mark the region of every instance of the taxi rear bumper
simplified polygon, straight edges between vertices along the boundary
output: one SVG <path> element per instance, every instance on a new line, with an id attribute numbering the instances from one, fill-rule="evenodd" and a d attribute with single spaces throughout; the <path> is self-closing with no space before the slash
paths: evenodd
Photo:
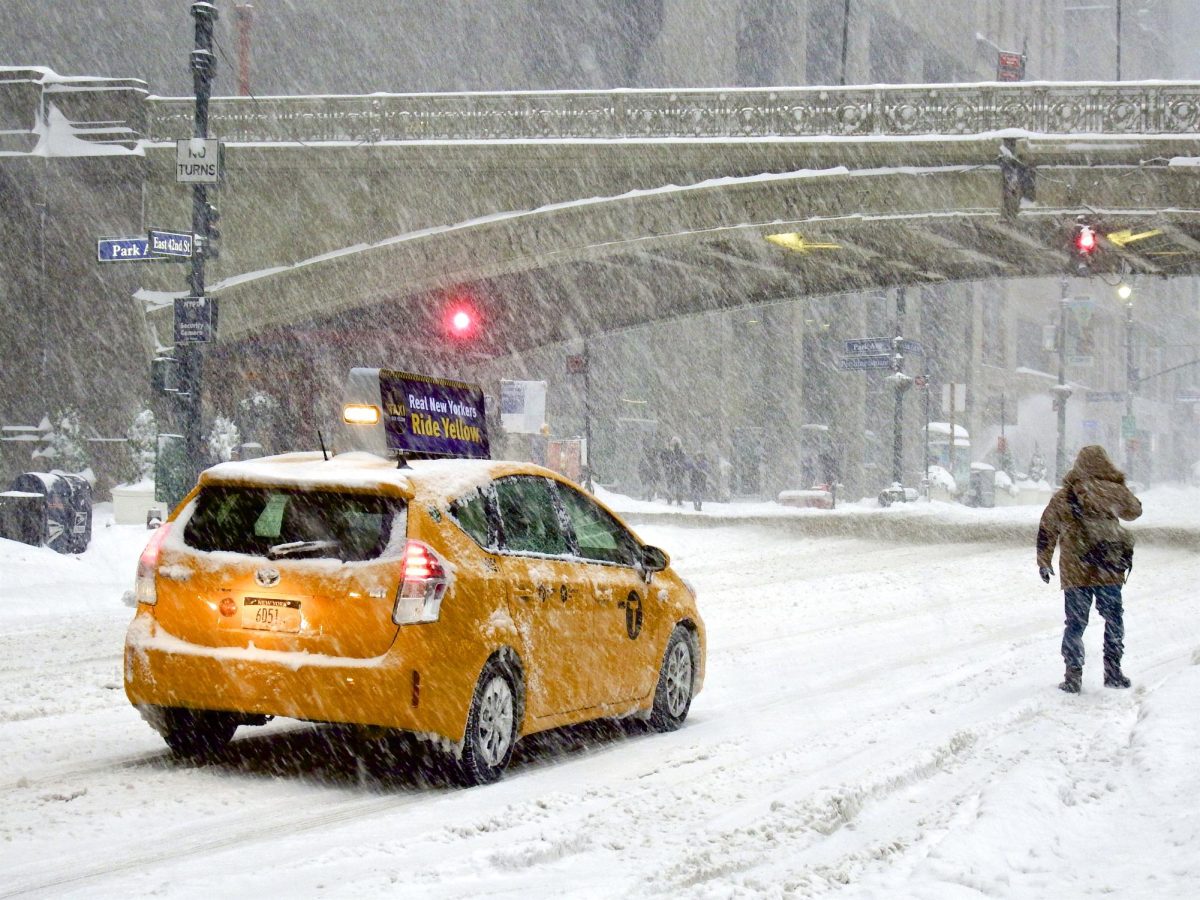
<path id="1" fill-rule="evenodd" d="M 137 708 L 176 707 L 230 712 L 248 717 L 277 716 L 311 721 L 376 726 L 436 735 L 453 742 L 461 739 L 472 685 L 467 687 L 465 703 L 459 695 L 463 692 L 430 662 L 430 654 L 421 641 L 398 641 L 382 656 L 360 659 L 267 651 L 255 648 L 207 647 L 181 641 L 158 628 L 149 612 L 139 612 L 127 634 L 124 662 L 125 686 L 128 699 Z"/>

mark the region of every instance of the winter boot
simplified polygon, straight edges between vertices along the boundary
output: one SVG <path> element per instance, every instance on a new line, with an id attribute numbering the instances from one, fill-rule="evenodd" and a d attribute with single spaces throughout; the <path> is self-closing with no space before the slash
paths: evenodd
<path id="1" fill-rule="evenodd" d="M 1067 666 L 1064 681 L 1059 685 L 1059 689 L 1067 693 L 1077 694 L 1081 692 L 1082 672 L 1082 668 Z"/>
<path id="2" fill-rule="evenodd" d="M 1131 681 L 1122 673 L 1119 663 L 1113 663 L 1105 662 L 1104 686 L 1110 688 L 1124 689 L 1131 687 Z"/>

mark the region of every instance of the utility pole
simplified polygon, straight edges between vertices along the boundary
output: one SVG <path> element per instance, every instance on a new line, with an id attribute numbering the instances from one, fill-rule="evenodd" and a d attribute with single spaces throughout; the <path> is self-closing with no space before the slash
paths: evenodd
<path id="1" fill-rule="evenodd" d="M 847 82 L 848 46 L 849 36 L 849 24 L 851 8 L 851 0 L 844 0 L 842 29 L 840 82 L 841 86 L 845 86 Z"/>
<path id="2" fill-rule="evenodd" d="M 889 378 L 894 381 L 895 392 L 892 480 L 895 485 L 903 485 L 903 400 L 905 391 L 912 385 L 912 378 L 904 374 L 903 331 L 906 312 L 906 294 L 904 285 L 896 288 L 896 309 L 895 332 L 893 340 L 893 373 Z"/>
<path id="3" fill-rule="evenodd" d="M 1125 418 L 1122 424 L 1122 429 L 1125 446 L 1125 473 L 1128 479 L 1133 479 L 1134 450 L 1135 437 L 1131 427 L 1134 422 L 1134 392 L 1138 377 L 1134 365 L 1133 341 L 1134 333 L 1132 289 L 1124 283 L 1119 289 L 1119 293 L 1125 301 L 1126 384 L 1125 399 Z"/>
<path id="4" fill-rule="evenodd" d="M 1061 290 L 1057 347 L 1058 351 L 1058 380 L 1053 389 L 1055 407 L 1057 414 L 1057 438 L 1055 475 L 1057 484 L 1061 485 L 1067 469 L 1065 440 L 1066 428 L 1066 402 L 1072 392 L 1066 383 L 1066 337 L 1068 304 L 1067 300 L 1068 282 L 1064 278 L 1061 283 Z"/>
<path id="5" fill-rule="evenodd" d="M 190 475 L 193 481 L 203 467 L 204 459 L 202 425 L 203 389 L 203 343 L 177 343 L 180 397 L 183 407 L 185 452 Z M 211 2 L 192 2 L 191 13 L 195 21 L 194 48 L 190 55 L 195 95 L 194 128 L 193 137 L 200 140 L 208 138 L 208 109 L 216 63 L 213 47 L 213 27 L 218 15 L 217 7 Z M 205 257 L 209 250 L 209 209 L 207 199 L 207 184 L 193 184 L 193 250 L 188 284 L 191 297 L 201 298 L 205 297 L 204 266 Z"/>
<path id="6" fill-rule="evenodd" d="M 1122 80 L 1122 8 L 1123 4 L 1122 0 L 1116 0 L 1115 6 L 1116 22 L 1116 79 L 1118 82 Z"/>

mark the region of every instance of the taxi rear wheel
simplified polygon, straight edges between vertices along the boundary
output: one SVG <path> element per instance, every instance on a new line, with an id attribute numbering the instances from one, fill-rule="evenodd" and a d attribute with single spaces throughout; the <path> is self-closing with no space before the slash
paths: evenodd
<path id="1" fill-rule="evenodd" d="M 163 709 L 159 730 L 166 743 L 175 754 L 185 757 L 197 757 L 216 753 L 224 749 L 231 741 L 238 724 L 234 717 L 226 713 L 180 708 Z"/>
<path id="2" fill-rule="evenodd" d="M 494 658 L 485 665 L 475 689 L 470 708 L 462 752 L 455 774 L 458 782 L 465 786 L 471 786 L 492 783 L 500 779 L 511 758 L 517 737 L 517 696 L 514 679 L 509 669 Z"/>
<path id="3" fill-rule="evenodd" d="M 680 727 L 687 716 L 693 695 L 695 670 L 692 642 L 686 629 L 677 625 L 668 640 L 650 718 L 650 724 L 653 729 L 660 732 L 674 731 Z"/>

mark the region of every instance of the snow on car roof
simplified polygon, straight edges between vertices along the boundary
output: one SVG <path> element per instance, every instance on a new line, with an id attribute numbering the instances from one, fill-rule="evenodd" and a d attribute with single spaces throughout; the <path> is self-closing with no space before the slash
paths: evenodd
<path id="1" fill-rule="evenodd" d="M 412 460 L 407 468 L 397 468 L 397 461 L 366 452 L 357 451 L 339 454 L 326 459 L 321 452 L 299 452 L 219 464 L 201 473 L 201 485 L 228 484 L 251 484 L 295 487 L 309 489 L 327 488 L 332 489 L 385 490 L 411 498 L 419 493 L 455 497 L 499 475 L 518 471 L 551 475 L 548 471 L 527 463 L 471 459 Z"/>

